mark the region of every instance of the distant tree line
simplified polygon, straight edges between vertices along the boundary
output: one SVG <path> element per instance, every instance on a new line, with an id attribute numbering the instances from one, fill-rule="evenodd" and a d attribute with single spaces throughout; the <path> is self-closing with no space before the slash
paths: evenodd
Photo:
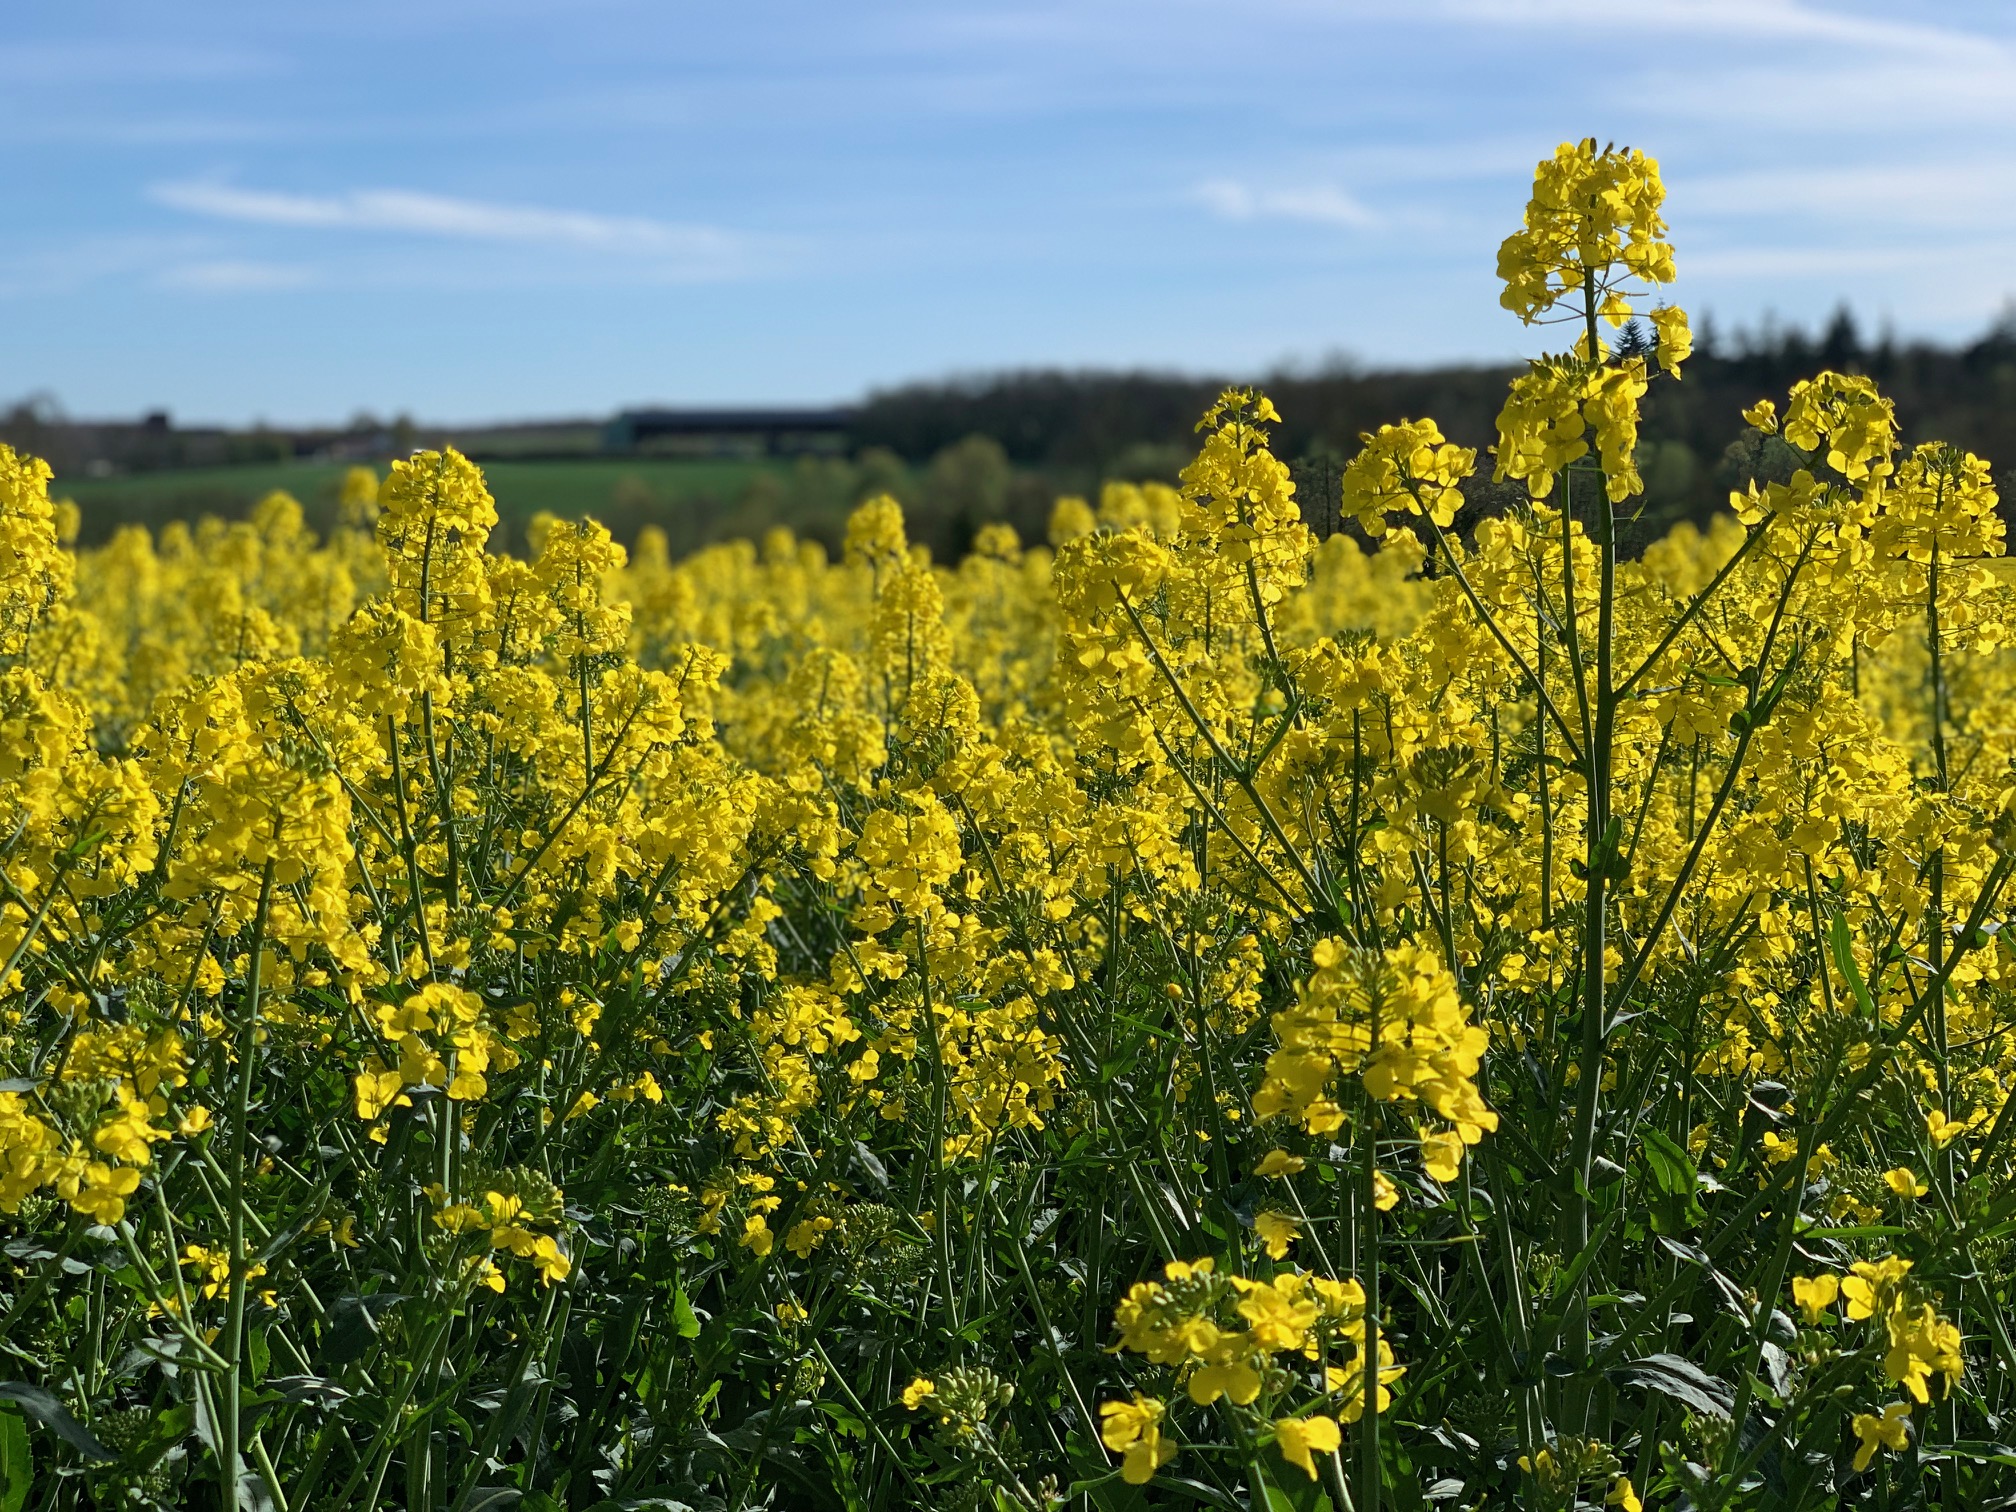
<path id="1" fill-rule="evenodd" d="M 1906 444 L 1936 436 L 1984 456 L 2016 479 L 2016 311 L 2001 318 L 1978 340 L 1957 348 L 1866 338 L 1845 307 L 1818 333 L 1775 324 L 1727 338 L 1705 319 L 1683 381 L 1656 381 L 1644 407 L 1646 497 L 1637 532 L 1656 535 L 1681 519 L 1702 521 L 1726 505 L 1728 491 L 1753 475 L 1771 475 L 1788 465 L 1783 448 L 1761 447 L 1738 413 L 1762 396 L 1782 397 L 1791 383 L 1829 368 L 1867 373 L 1895 400 Z M 854 441 L 916 463 L 929 460 L 975 435 L 994 441 L 1011 470 L 1038 474 L 1063 492 L 1090 489 L 1101 477 L 1172 478 L 1190 453 L 1196 417 L 1229 380 L 1210 376 L 1048 370 L 908 385 L 872 394 L 859 411 Z M 1287 371 L 1261 381 L 1285 417 L 1275 436 L 1277 453 L 1295 465 L 1312 513 L 1363 432 L 1403 418 L 1434 417 L 1452 440 L 1484 450 L 1495 438 L 1495 420 L 1514 367 L 1456 366 L 1430 369 Z M 1487 511 L 1503 504 L 1502 491 L 1480 480 L 1472 507 Z M 1649 345 L 1644 334 L 1627 329 L 1621 340 Z M 2016 502 L 2016 487 L 2004 486 L 2005 509 Z"/>
<path id="2" fill-rule="evenodd" d="M 756 538 L 774 526 L 784 526 L 837 550 L 844 539 L 847 516 L 860 501 L 879 494 L 891 494 L 904 504 L 909 537 L 930 547 L 937 560 L 951 561 L 963 556 L 980 526 L 994 522 L 1010 522 L 1028 542 L 1042 541 L 1057 494 L 1093 488 L 1098 475 L 1090 470 L 1017 466 L 994 437 L 968 433 L 911 463 L 887 446 L 864 446 L 853 457 L 801 457 L 760 471 L 731 502 L 694 498 L 669 508 L 640 480 L 619 484 L 603 522 L 621 539 L 647 523 L 659 525 L 675 553 L 727 538 Z"/>
<path id="3" fill-rule="evenodd" d="M 1105 479 L 1173 481 L 1195 450 L 1195 420 L 1231 378 L 1134 372 L 1040 370 L 913 384 L 874 393 L 858 409 L 847 455 L 770 459 L 745 487 L 679 486 L 623 475 L 607 495 L 580 502 L 627 542 L 646 524 L 663 529 L 674 552 L 783 525 L 837 547 L 848 513 L 861 498 L 888 491 L 905 503 L 912 535 L 945 561 L 962 555 L 981 524 L 1006 520 L 1029 541 L 1042 540 L 1058 494 L 1094 495 Z M 1867 338 L 1844 308 L 1817 334 L 1776 324 L 1726 337 L 1704 319 L 1683 381 L 1657 380 L 1645 404 L 1641 468 L 1648 488 L 1630 532 L 1644 542 L 1682 520 L 1705 521 L 1750 477 L 1783 477 L 1793 464 L 1788 450 L 1747 430 L 1738 412 L 1827 367 L 1869 373 L 1896 403 L 1906 444 L 1937 436 L 1988 458 L 2004 482 L 2004 509 L 2016 508 L 2016 310 L 1959 348 Z M 61 480 L 92 477 L 95 458 L 117 457 L 119 472 L 163 471 L 160 497 L 96 508 L 91 537 L 127 520 L 156 524 L 182 513 L 174 469 L 305 458 L 379 463 L 419 445 L 459 444 L 486 462 L 521 457 L 588 460 L 600 456 L 597 424 L 576 419 L 444 432 L 361 416 L 341 431 L 181 430 L 161 414 L 125 424 L 73 422 L 40 396 L 0 411 L 0 439 L 53 460 Z M 1405 418 L 1434 417 L 1449 437 L 1481 452 L 1463 523 L 1508 506 L 1521 490 L 1491 483 L 1488 453 L 1512 368 L 1482 365 L 1376 370 L 1336 366 L 1314 372 L 1284 371 L 1260 380 L 1283 414 L 1274 445 L 1295 470 L 1305 515 L 1321 529 L 1338 524 L 1337 479 L 1365 431 Z M 255 497 L 221 474 L 208 480 L 217 513 L 237 516 Z M 1618 341 L 1650 351 L 1649 333 L 1628 327 Z M 334 499 L 308 500 L 317 520 Z"/>

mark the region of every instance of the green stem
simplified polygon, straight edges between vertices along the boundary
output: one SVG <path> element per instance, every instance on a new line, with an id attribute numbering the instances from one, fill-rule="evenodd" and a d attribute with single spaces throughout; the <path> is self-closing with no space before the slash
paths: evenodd
<path id="1" fill-rule="evenodd" d="M 1361 1092 L 1364 1123 L 1361 1136 L 1358 1213 L 1360 1233 L 1356 1257 L 1360 1283 L 1364 1290 L 1363 1374 L 1360 1383 L 1361 1398 L 1354 1503 L 1359 1512 L 1378 1512 L 1382 1488 L 1379 1400 L 1380 1274 L 1378 1254 L 1378 1210 L 1376 1205 L 1378 1109 L 1370 1095 Z M 1381 1040 L 1376 1000 L 1370 1030 L 1370 1044 L 1377 1048 Z"/>
<path id="2" fill-rule="evenodd" d="M 236 1078 L 233 1090 L 230 1160 L 230 1287 L 222 1353 L 226 1366 L 223 1401 L 219 1415 L 219 1467 L 223 1505 L 227 1512 L 238 1512 L 241 1502 L 242 1425 L 241 1421 L 246 1308 L 249 1282 L 246 1247 L 249 1122 L 265 938 L 275 865 L 270 858 L 265 864 L 251 938 L 245 1001 L 238 1039 Z"/>

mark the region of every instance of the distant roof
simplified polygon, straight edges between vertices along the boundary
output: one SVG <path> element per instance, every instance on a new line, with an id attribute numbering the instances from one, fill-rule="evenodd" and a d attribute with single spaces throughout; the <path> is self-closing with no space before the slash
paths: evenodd
<path id="1" fill-rule="evenodd" d="M 656 434 L 706 435 L 768 433 L 783 431 L 844 431 L 854 423 L 857 412 L 850 408 L 686 409 L 649 409 L 622 410 L 611 422 L 611 429 L 619 428 L 633 435 Z"/>

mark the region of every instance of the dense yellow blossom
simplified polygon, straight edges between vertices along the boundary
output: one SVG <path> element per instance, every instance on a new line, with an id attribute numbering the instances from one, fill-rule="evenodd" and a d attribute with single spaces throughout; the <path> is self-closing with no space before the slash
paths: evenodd
<path id="1" fill-rule="evenodd" d="M 1641 491 L 1639 425 L 1690 355 L 1686 312 L 1648 299 L 1676 275 L 1653 161 L 1584 141 L 1541 163 L 1524 225 L 1500 251 L 1507 308 L 1578 327 L 1511 384 L 1492 464 L 1527 497 L 1479 521 L 1478 457 L 1425 416 L 1373 428 L 1341 478 L 1350 531 L 1317 538 L 1265 394 L 1235 388 L 1210 405 L 1178 482 L 1117 482 L 1056 503 L 1044 544 L 986 523 L 963 561 L 933 562 L 889 495 L 866 497 L 828 545 L 783 531 L 673 559 L 664 537 L 539 516 L 512 557 L 480 467 L 450 449 L 350 474 L 326 540 L 284 493 L 237 521 L 129 530 L 79 554 L 41 462 L 0 449 L 0 1190 L 15 1357 L 87 1340 L 40 1376 L 96 1429 L 144 1415 L 109 1464 L 207 1505 L 191 1477 L 292 1476 L 334 1505 L 715 1500 L 1043 1506 L 1166 1470 L 1234 1504 L 1433 1475 L 1460 1504 L 1736 1505 L 1767 1474 L 1812 1509 L 1930 1465 L 1980 1501 L 2004 1472 L 1971 1383 L 2007 1370 L 2007 1197 L 2015 1067 L 2016 601 L 1990 462 L 1903 432 L 1870 377 L 1821 372 L 1745 412 L 1775 459 L 1716 520 L 1627 552 L 1618 516 Z M 1636 317 L 1656 347 L 1606 347 Z"/>

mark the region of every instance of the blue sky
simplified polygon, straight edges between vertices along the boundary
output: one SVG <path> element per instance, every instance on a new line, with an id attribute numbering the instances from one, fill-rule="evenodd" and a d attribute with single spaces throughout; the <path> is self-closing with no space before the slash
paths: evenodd
<path id="1" fill-rule="evenodd" d="M 1530 353 L 1538 337 L 1497 308 L 1492 257 L 1522 206 L 1533 162 L 1565 137 L 1593 134 L 1643 146 L 1664 163 L 1685 306 L 1730 328 L 1767 316 L 1814 325 L 1840 300 L 1907 336 L 1971 337 L 2016 294 L 2016 6 L 1767 0 L 968 0 L 348 1 L 338 4 L 13 0 L 1 48 L 0 399 L 45 389 L 76 415 L 113 415 L 164 405 L 186 420 L 334 421 L 363 408 L 443 420 L 602 412 L 623 404 L 839 400 L 902 379 L 1028 365 L 1121 365 L 1251 373 L 1343 352 L 1382 366 Z"/>

